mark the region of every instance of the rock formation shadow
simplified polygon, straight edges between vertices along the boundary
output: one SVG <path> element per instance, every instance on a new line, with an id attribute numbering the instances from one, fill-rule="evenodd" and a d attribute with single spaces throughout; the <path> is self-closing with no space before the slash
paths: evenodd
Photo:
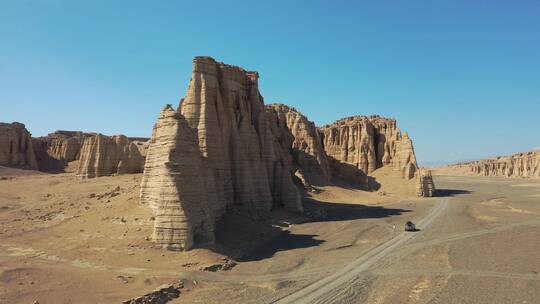
<path id="1" fill-rule="evenodd" d="M 453 197 L 461 195 L 471 194 L 473 191 L 468 190 L 454 189 L 436 189 L 435 195 L 433 196 L 438 197 Z"/>
<path id="2" fill-rule="evenodd" d="M 379 206 L 370 206 L 358 204 L 332 203 L 323 202 L 309 198 L 304 198 L 304 206 L 306 214 L 312 217 L 309 221 L 312 222 L 335 221 L 343 221 L 363 219 L 369 219 L 384 218 L 401 215 L 412 211 L 408 209 L 394 208 L 387 208 Z"/>
<path id="3" fill-rule="evenodd" d="M 306 172 L 306 177 L 311 186 L 318 187 L 333 185 L 348 189 L 353 189 L 367 191 L 376 191 L 380 189 L 381 185 L 375 179 L 364 172 L 354 165 L 339 161 L 332 157 L 327 155 L 328 164 L 333 175 L 330 181 L 322 177 L 322 173 L 315 171 L 320 171 L 322 170 L 317 170 L 318 162 L 313 156 L 302 151 L 295 150 L 292 154 L 294 157 L 296 163 L 298 158 L 302 158 L 306 164 L 306 160 L 314 165 L 310 166 L 313 172 Z"/>
<path id="4" fill-rule="evenodd" d="M 317 235 L 294 234 L 287 231 L 274 238 L 237 260 L 242 262 L 253 261 L 257 261 L 270 258 L 280 251 L 285 251 L 294 249 L 314 247 L 326 242 L 323 240 L 314 239 Z"/>
<path id="5" fill-rule="evenodd" d="M 305 211 L 304 215 L 292 214 L 281 210 L 272 212 L 271 219 L 263 220 L 255 220 L 232 214 L 228 214 L 217 223 L 216 232 L 216 244 L 212 246 L 212 250 L 228 256 L 239 261 L 256 261 L 270 258 L 279 252 L 303 248 L 317 247 L 326 240 L 317 239 L 317 235 L 311 234 L 296 234 L 281 228 L 292 223 L 320 222 L 383 218 L 400 215 L 412 210 L 396 208 L 386 208 L 378 206 L 370 206 L 358 204 L 334 203 L 321 202 L 305 196 L 303 200 Z"/>

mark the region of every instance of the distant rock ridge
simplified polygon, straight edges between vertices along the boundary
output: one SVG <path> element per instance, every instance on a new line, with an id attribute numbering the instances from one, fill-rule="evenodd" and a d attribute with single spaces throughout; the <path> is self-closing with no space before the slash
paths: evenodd
<path id="1" fill-rule="evenodd" d="M 540 178 L 540 150 L 533 150 L 535 151 L 524 152 L 506 156 L 502 156 L 481 160 L 454 164 L 437 169 L 436 172 L 448 171 L 450 173 L 458 175 L 462 175 L 504 177 L 535 178 Z"/>
<path id="2" fill-rule="evenodd" d="M 346 177 L 350 176 L 351 166 L 358 169 L 367 176 L 377 169 L 389 165 L 399 172 L 404 179 L 412 179 L 418 167 L 412 142 L 407 133 L 403 134 L 397 127 L 396 120 L 375 115 L 370 116 L 354 116 L 341 119 L 332 124 L 326 125 L 319 128 L 324 148 L 335 173 Z"/>
<path id="3" fill-rule="evenodd" d="M 38 166 L 32 144 L 31 135 L 26 128 L 24 124 L 16 122 L 11 123 L 0 123 L 0 165 L 14 167 L 37 170 Z"/>

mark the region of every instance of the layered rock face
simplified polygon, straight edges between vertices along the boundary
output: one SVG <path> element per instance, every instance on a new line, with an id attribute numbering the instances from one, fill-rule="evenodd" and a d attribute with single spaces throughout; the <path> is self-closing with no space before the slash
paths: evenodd
<path id="1" fill-rule="evenodd" d="M 69 163 L 79 159 L 81 148 L 85 139 L 94 135 L 93 133 L 86 133 L 78 131 L 57 131 L 43 137 L 33 138 L 32 140 L 40 172 L 41 171 L 50 172 L 63 171 Z"/>
<path id="2" fill-rule="evenodd" d="M 217 62 L 209 57 L 195 57 L 193 65 L 193 72 L 186 96 L 180 107 L 181 113 L 191 127 L 197 129 L 199 146 L 204 160 L 208 178 L 208 190 L 215 199 L 210 202 L 215 215 L 220 216 L 227 207 L 241 213 L 246 213 L 252 217 L 264 216 L 272 208 L 283 206 L 291 210 L 300 211 L 302 207 L 297 190 L 292 183 L 287 162 L 275 147 L 266 116 L 263 99 L 258 90 L 258 73 Z"/>
<path id="3" fill-rule="evenodd" d="M 294 108 L 281 104 L 271 104 L 266 106 L 267 115 L 272 132 L 284 154 L 291 155 L 293 165 L 295 170 L 300 170 L 308 176 L 317 175 L 327 180 L 331 179 L 331 172 L 319 133 L 314 123 L 310 121 L 303 115 Z"/>
<path id="4" fill-rule="evenodd" d="M 346 171 L 351 171 L 355 168 L 360 170 L 363 174 L 367 175 L 380 167 L 389 165 L 401 173 L 402 177 L 408 179 L 413 178 L 418 167 L 412 143 L 407 134 L 402 135 L 396 124 L 396 120 L 377 116 L 355 116 L 339 120 L 332 124 L 319 128 L 326 153 L 334 170 L 338 175 Z"/>
<path id="5" fill-rule="evenodd" d="M 258 87 L 258 74 L 218 62 L 208 57 L 195 57 L 193 65 L 193 72 L 186 96 L 181 102 L 178 114 L 168 106 L 164 109 L 155 127 L 148 151 L 141 187 L 141 202 L 148 204 L 155 210 L 156 216 L 153 239 L 158 243 L 183 249 L 190 249 L 197 240 L 213 241 L 213 224 L 228 211 L 257 219 L 267 217 L 273 209 L 282 207 L 300 213 L 303 209 L 299 193 L 292 180 L 292 157 L 288 151 L 284 151 L 272 131 Z"/>
<path id="6" fill-rule="evenodd" d="M 124 135 L 107 136 L 100 134 L 96 134 L 85 138 L 80 149 L 80 156 L 77 171 L 77 175 L 83 178 L 91 178 L 115 174 L 138 173 L 143 172 L 145 158 L 142 153 L 143 149 L 136 143 L 130 140 Z"/>
<path id="7" fill-rule="evenodd" d="M 443 169 L 451 171 L 457 174 L 485 176 L 513 177 L 530 178 L 540 178 L 540 150 L 525 152 L 507 156 L 498 157 L 482 160 L 457 164 L 449 166 Z"/>
<path id="8" fill-rule="evenodd" d="M 30 133 L 26 130 L 25 125 L 17 122 L 12 123 L 0 123 L 0 165 L 5 166 L 10 166 L 36 170 L 38 169 L 38 167 L 34 152 Z"/>
<path id="9" fill-rule="evenodd" d="M 417 196 L 422 197 L 433 197 L 435 194 L 435 185 L 432 176 L 431 171 L 426 171 L 422 170 L 417 172 L 418 178 L 418 182 L 416 192 Z"/>
<path id="10" fill-rule="evenodd" d="M 202 159 L 198 145 L 197 130 L 189 127 L 183 116 L 167 106 L 162 111 L 157 122 L 154 127 L 152 137 L 150 141 L 141 186 L 141 194 L 140 201 L 154 209 L 155 217 L 153 240 L 166 246 L 182 250 L 191 248 L 195 242 L 214 242 L 214 218 L 209 208 L 205 182 L 205 176 L 206 172 L 202 164 Z"/>

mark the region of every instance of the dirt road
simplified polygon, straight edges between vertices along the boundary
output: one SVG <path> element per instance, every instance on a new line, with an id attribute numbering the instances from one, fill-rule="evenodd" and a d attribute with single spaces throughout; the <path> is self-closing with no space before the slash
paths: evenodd
<path id="1" fill-rule="evenodd" d="M 394 251 L 403 244 L 417 235 L 422 233 L 422 230 L 427 228 L 435 219 L 443 213 L 447 206 L 450 198 L 442 198 L 439 204 L 434 207 L 417 225 L 421 231 L 415 233 L 407 232 L 403 232 L 386 242 L 362 255 L 345 267 L 331 275 L 279 300 L 275 303 L 283 304 L 288 303 L 342 303 L 347 301 L 347 297 L 354 296 L 354 290 L 350 290 L 354 282 L 372 265 L 376 262 Z"/>

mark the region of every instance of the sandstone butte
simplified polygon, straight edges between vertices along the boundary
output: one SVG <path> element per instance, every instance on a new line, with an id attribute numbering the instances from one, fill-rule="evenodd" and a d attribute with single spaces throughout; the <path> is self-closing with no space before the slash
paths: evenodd
<path id="1" fill-rule="evenodd" d="M 31 139 L 31 134 L 26 130 L 25 125 L 17 122 L 11 123 L 0 123 L 0 166 L 12 166 L 36 170 L 38 169 L 38 165 L 36 159 Z"/>
<path id="2" fill-rule="evenodd" d="M 395 120 L 377 116 L 355 116 L 339 120 L 332 124 L 319 128 L 325 151 L 335 172 L 345 178 L 354 178 L 362 180 L 355 169 L 359 169 L 361 174 L 368 175 L 377 169 L 386 166 L 391 166 L 394 170 L 399 171 L 404 179 L 413 179 L 418 168 L 412 142 L 407 133 L 403 134 L 398 128 Z"/>
<path id="3" fill-rule="evenodd" d="M 486 176 L 501 177 L 537 178 L 540 178 L 540 150 L 533 150 L 535 151 L 524 152 L 506 156 L 501 156 L 482 160 L 460 163 L 437 169 L 437 171 L 444 171 L 448 173 L 460 175 Z"/>
<path id="4" fill-rule="evenodd" d="M 255 219 L 265 218 L 277 207 L 296 212 L 303 212 L 300 193 L 292 179 L 304 175 L 319 182 L 327 182 L 335 175 L 341 175 L 342 165 L 355 168 L 359 175 L 366 175 L 385 165 L 391 166 L 406 179 L 414 178 L 418 168 L 411 140 L 397 128 L 395 120 L 387 119 L 378 116 L 349 118 L 319 129 L 303 115 L 293 108 L 280 104 L 265 105 L 258 88 L 258 73 L 222 63 L 208 57 L 194 57 L 192 75 L 185 97 L 176 111 L 169 105 L 163 109 L 154 127 L 141 184 L 140 202 L 152 208 L 156 216 L 154 227 L 153 240 L 169 248 L 187 251 L 197 243 L 213 243 L 215 222 L 229 211 Z"/>
<path id="5" fill-rule="evenodd" d="M 115 174 L 138 173 L 143 171 L 145 159 L 145 145 L 128 139 L 128 137 L 121 135 L 107 136 L 100 134 L 96 134 L 85 138 L 80 149 L 80 155 L 76 174 L 80 177 L 85 178 L 91 178 Z"/>

